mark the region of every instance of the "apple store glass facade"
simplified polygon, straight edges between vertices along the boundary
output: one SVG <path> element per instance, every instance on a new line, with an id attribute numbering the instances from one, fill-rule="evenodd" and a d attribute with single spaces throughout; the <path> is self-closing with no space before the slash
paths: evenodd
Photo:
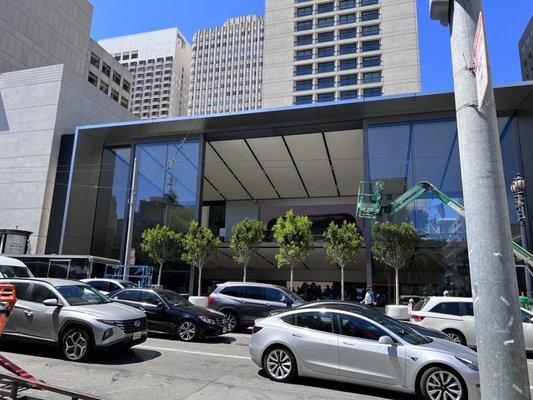
<path id="1" fill-rule="evenodd" d="M 162 142 L 137 144 L 133 146 L 137 160 L 137 184 L 134 219 L 133 249 L 136 264 L 151 264 L 140 248 L 141 235 L 144 230 L 159 225 L 166 225 L 179 232 L 184 232 L 194 217 L 197 200 L 199 141 L 195 139 L 190 139 L 185 142 L 179 140 Z M 92 245 L 92 255 L 123 259 L 126 238 L 129 198 L 132 168 L 132 148 L 104 148 L 98 195 Z M 182 272 L 186 274 L 185 267 Z"/>
<path id="2" fill-rule="evenodd" d="M 458 202 L 463 204 L 456 123 L 454 119 L 395 124 L 377 125 L 369 125 L 366 144 L 365 167 L 368 180 L 384 180 L 384 202 L 387 203 L 421 181 L 428 181 Z M 441 294 L 445 290 L 451 290 L 457 295 L 470 295 L 470 284 L 465 226 L 464 220 L 448 207 L 430 195 L 426 195 L 412 203 L 403 211 L 393 217 L 384 217 L 398 222 L 408 220 L 415 226 L 422 239 L 416 254 L 410 266 L 400 271 L 401 287 L 402 294 Z M 520 171 L 520 153 L 518 139 L 517 124 L 515 118 L 499 118 L 499 128 L 506 184 L 509 187 L 516 173 Z M 387 267 L 373 263 L 373 281 L 378 292 L 389 293 L 392 297 L 394 280 L 393 271 Z M 519 236 L 513 197 L 509 190 L 508 203 L 514 239 Z"/>

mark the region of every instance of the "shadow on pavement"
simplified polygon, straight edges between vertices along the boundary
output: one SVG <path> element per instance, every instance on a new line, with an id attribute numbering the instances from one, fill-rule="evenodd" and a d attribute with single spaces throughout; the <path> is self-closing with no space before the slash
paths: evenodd
<path id="1" fill-rule="evenodd" d="M 107 351 L 98 351 L 93 353 L 91 357 L 86 363 L 91 364 L 122 365 L 127 364 L 140 363 L 160 357 L 161 353 L 157 351 L 145 349 L 119 349 Z M 58 347 L 32 343 L 24 343 L 5 340 L 0 341 L 0 351 L 3 351 L 20 354 L 61 360 L 65 360 L 62 356 L 61 350 Z"/>
<path id="2" fill-rule="evenodd" d="M 376 396 L 380 398 L 394 400 L 412 400 L 414 397 L 410 394 L 400 393 L 387 390 L 374 388 L 352 384 L 325 380 L 313 378 L 301 377 L 303 378 L 297 378 L 294 382 L 288 384 L 296 387 L 299 386 L 315 387 L 317 388 L 333 390 L 362 395 L 371 396 Z M 265 371 L 261 369 L 258 374 L 266 379 L 269 379 Z"/>

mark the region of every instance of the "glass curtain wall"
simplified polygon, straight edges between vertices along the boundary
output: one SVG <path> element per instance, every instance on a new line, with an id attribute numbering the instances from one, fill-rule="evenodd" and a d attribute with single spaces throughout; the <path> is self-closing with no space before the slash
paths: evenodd
<path id="1" fill-rule="evenodd" d="M 368 126 L 366 168 L 368 180 L 381 180 L 385 181 L 383 202 L 387 203 L 421 181 L 428 181 L 458 202 L 463 204 L 457 135 L 456 120 L 439 120 L 387 125 L 372 125 Z M 422 240 L 410 267 L 400 271 L 401 281 L 401 294 L 440 294 L 447 289 L 458 295 L 470 295 L 470 284 L 465 227 L 464 220 L 448 207 L 430 195 L 426 195 L 412 203 L 404 210 L 393 217 L 387 216 L 382 217 L 395 222 L 409 221 L 415 226 L 421 236 Z M 517 138 L 516 121 L 512 118 L 499 118 L 502 152 L 507 188 L 519 168 L 519 152 Z M 391 269 L 374 263 L 373 280 L 377 291 L 391 299 L 393 295 L 394 277 Z M 513 198 L 509 191 L 508 202 L 513 232 L 517 232 Z"/>

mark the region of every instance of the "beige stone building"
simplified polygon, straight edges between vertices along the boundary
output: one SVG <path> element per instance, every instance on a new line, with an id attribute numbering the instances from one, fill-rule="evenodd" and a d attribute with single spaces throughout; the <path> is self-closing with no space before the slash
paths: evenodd
<path id="1" fill-rule="evenodd" d="M 322 102 L 420 91 L 419 53 L 416 0 L 266 0 L 264 62 L 262 106 L 266 108 L 286 105 Z"/>

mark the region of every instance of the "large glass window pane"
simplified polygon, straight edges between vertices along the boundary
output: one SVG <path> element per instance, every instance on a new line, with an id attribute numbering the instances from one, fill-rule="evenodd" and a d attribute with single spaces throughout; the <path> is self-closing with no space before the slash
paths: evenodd
<path id="1" fill-rule="evenodd" d="M 357 65 L 357 60 L 355 59 L 348 59 L 344 60 L 341 60 L 339 64 L 340 71 L 341 70 L 343 70 L 356 69 Z"/>
<path id="2" fill-rule="evenodd" d="M 377 55 L 379 56 L 373 56 L 363 57 L 362 64 L 363 68 L 374 67 L 372 66 L 377 66 L 381 65 L 381 56 Z"/>
<path id="3" fill-rule="evenodd" d="M 304 95 L 302 96 L 296 96 L 294 102 L 294 104 L 298 105 L 303 104 L 308 104 L 312 103 L 312 95 Z"/>
<path id="4" fill-rule="evenodd" d="M 340 86 L 344 86 L 355 85 L 357 84 L 357 74 L 352 74 L 350 75 L 341 75 L 339 78 L 339 82 Z"/>
<path id="5" fill-rule="evenodd" d="M 131 148 L 122 148 L 104 149 L 102 155 L 102 162 L 97 200 L 94 229 L 93 230 L 91 254 L 120 260 L 122 256 L 121 250 L 127 227 L 127 218 L 128 210 L 127 203 L 129 194 L 131 169 L 130 162 Z"/>
<path id="6" fill-rule="evenodd" d="M 296 31 L 302 31 L 312 29 L 313 25 L 312 20 L 308 20 L 310 21 L 305 21 L 297 22 L 296 27 Z"/>
<path id="7" fill-rule="evenodd" d="M 317 28 L 320 28 L 332 26 L 334 25 L 334 18 L 332 17 L 328 17 L 326 18 L 322 18 L 317 20 Z"/>
<path id="8" fill-rule="evenodd" d="M 334 93 L 322 93 L 317 95 L 317 102 L 328 102 L 333 101 L 335 100 L 335 96 Z"/>
<path id="9" fill-rule="evenodd" d="M 312 64 L 309 64 L 305 65 L 300 65 L 296 67 L 296 74 L 297 76 L 304 75 L 312 74 L 313 70 L 313 68 Z"/>
<path id="10" fill-rule="evenodd" d="M 380 30 L 380 26 L 378 25 L 371 25 L 367 26 L 364 26 L 361 28 L 361 32 L 362 36 L 369 36 L 379 34 Z"/>
<path id="11" fill-rule="evenodd" d="M 332 61 L 330 62 L 328 62 L 318 63 L 317 68 L 317 72 L 319 73 L 330 72 L 334 71 L 335 67 L 335 63 Z"/>
<path id="12" fill-rule="evenodd" d="M 358 93 L 357 90 L 350 90 L 348 91 L 341 91 L 340 94 L 339 99 L 342 100 L 354 99 L 358 97 Z"/>
<path id="13" fill-rule="evenodd" d="M 299 45 L 297 46 L 312 44 L 313 40 L 313 36 L 311 35 L 306 35 L 302 36 L 298 36 L 296 39 L 296 45 Z"/>
<path id="14" fill-rule="evenodd" d="M 302 7 L 297 9 L 296 12 L 296 17 L 299 17 L 311 15 L 313 12 L 313 8 L 312 6 L 308 6 L 306 7 Z"/>
<path id="15" fill-rule="evenodd" d="M 334 2 L 329 2 L 331 3 L 327 3 L 319 4 L 317 7 L 317 11 L 320 15 L 320 13 L 325 13 L 330 12 L 334 10 Z"/>
<path id="16" fill-rule="evenodd" d="M 320 58 L 326 57 L 333 56 L 335 52 L 334 51 L 334 46 L 331 46 L 327 47 L 317 48 L 317 57 Z"/>
<path id="17" fill-rule="evenodd" d="M 379 18 L 379 11 L 377 10 L 372 10 L 370 11 L 365 11 L 361 13 L 361 20 L 364 21 L 374 20 Z"/>
<path id="18" fill-rule="evenodd" d="M 295 56 L 296 60 L 302 60 L 311 59 L 313 55 L 313 51 L 311 50 L 299 50 L 301 51 L 297 51 Z"/>
<path id="19" fill-rule="evenodd" d="M 363 82 L 364 84 L 371 83 L 376 83 L 381 81 L 381 71 L 375 71 L 373 72 L 364 73 L 363 76 Z"/>
<path id="20" fill-rule="evenodd" d="M 354 8 L 356 5 L 356 1 L 354 0 L 339 0 L 339 6 L 338 6 L 340 10 L 351 8 Z"/>
<path id="21" fill-rule="evenodd" d="M 318 43 L 322 43 L 332 41 L 334 40 L 334 33 L 332 30 L 331 32 L 327 32 L 319 33 L 317 37 L 317 41 Z"/>
<path id="22" fill-rule="evenodd" d="M 357 52 L 357 47 L 356 43 L 349 43 L 351 44 L 347 44 L 341 45 L 339 47 L 339 53 L 342 55 L 348 54 L 352 54 Z"/>
<path id="23" fill-rule="evenodd" d="M 339 23 L 340 25 L 344 24 L 355 23 L 356 21 L 356 14 L 345 14 L 339 16 Z"/>
<path id="24" fill-rule="evenodd" d="M 339 31 L 339 40 L 349 39 L 352 38 L 356 38 L 357 34 L 357 32 L 356 28 L 351 28 L 347 29 L 344 29 Z"/>
<path id="25" fill-rule="evenodd" d="M 362 42 L 362 50 L 363 52 L 370 51 L 379 50 L 380 46 L 380 41 L 378 40 L 374 40 L 370 41 Z"/>
<path id="26" fill-rule="evenodd" d="M 295 86 L 295 90 L 298 91 L 311 90 L 312 88 L 312 80 L 310 79 L 308 80 L 306 80 L 296 81 Z"/>
<path id="27" fill-rule="evenodd" d="M 317 86 L 319 89 L 322 88 L 326 88 L 333 87 L 334 85 L 334 77 L 328 77 L 324 78 L 319 78 L 317 81 Z"/>

